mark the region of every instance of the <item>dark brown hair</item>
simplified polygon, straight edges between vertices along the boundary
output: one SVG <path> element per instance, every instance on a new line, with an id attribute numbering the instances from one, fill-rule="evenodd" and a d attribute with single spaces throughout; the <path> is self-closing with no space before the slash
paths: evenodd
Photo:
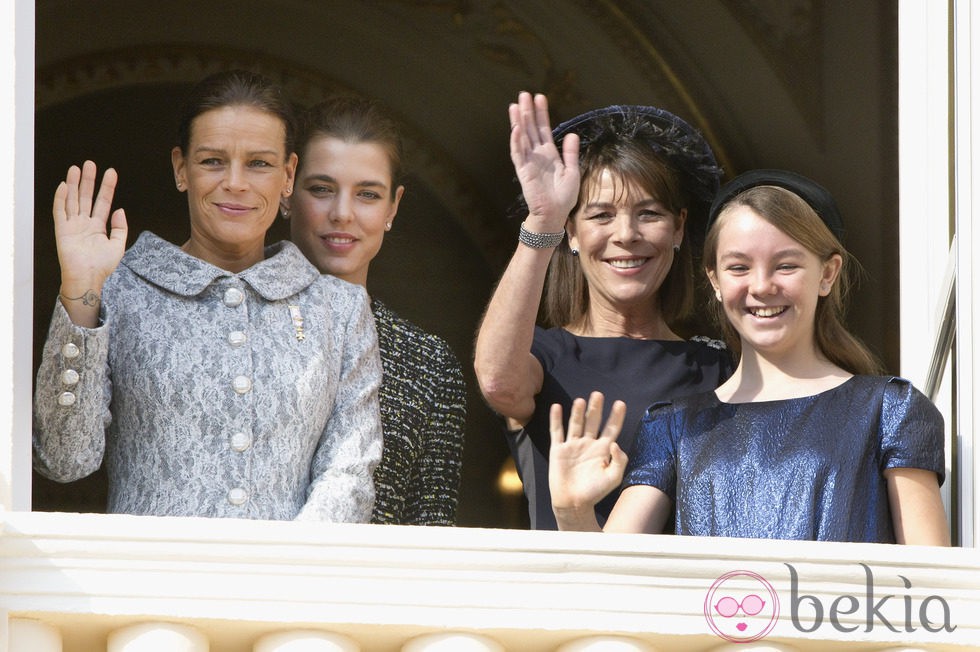
<path id="1" fill-rule="evenodd" d="M 186 153 L 189 147 L 193 122 L 196 117 L 210 110 L 233 106 L 248 106 L 256 108 L 279 118 L 284 125 L 285 137 L 284 145 L 286 157 L 294 152 L 296 125 L 293 107 L 279 86 L 260 74 L 243 70 L 230 70 L 212 74 L 196 84 L 185 101 L 178 117 L 177 142 L 182 152 Z"/>
<path id="2" fill-rule="evenodd" d="M 595 189 L 598 178 L 605 169 L 616 176 L 617 194 L 625 194 L 634 189 L 643 189 L 664 204 L 676 217 L 688 204 L 676 172 L 653 150 L 634 141 L 611 140 L 607 143 L 594 145 L 579 158 L 582 181 L 578 200 L 569 217 L 572 222 L 579 207 Z M 575 259 L 565 238 L 557 248 L 549 266 L 544 301 L 544 319 L 551 326 L 563 326 L 577 322 L 586 314 L 590 299 L 588 285 L 580 265 Z M 665 321 L 672 324 L 682 320 L 692 309 L 694 292 L 693 267 L 690 243 L 685 237 L 668 273 L 655 296 Z"/>
<path id="3" fill-rule="evenodd" d="M 629 132 L 616 123 L 616 115 L 600 121 L 599 128 L 580 149 L 579 163 L 582 181 L 578 199 L 569 216 L 569 221 L 574 221 L 576 212 L 593 191 L 602 172 L 608 170 L 616 179 L 618 193 L 626 193 L 636 189 L 643 189 L 666 206 L 675 216 L 692 203 L 677 169 L 643 138 L 646 125 L 655 130 L 655 125 L 639 123 Z M 543 305 L 543 319 L 549 326 L 563 326 L 577 322 L 586 314 L 590 299 L 588 284 L 578 263 L 572 255 L 566 238 L 557 248 L 549 267 Z M 693 305 L 694 287 L 692 253 L 689 238 L 685 235 L 679 251 L 675 254 L 672 266 L 655 296 L 664 319 L 671 326 L 686 317 Z"/>
<path id="4" fill-rule="evenodd" d="M 679 117 L 659 107 L 628 105 L 613 105 L 585 113 L 561 124 L 552 132 L 559 150 L 565 134 L 576 133 L 580 138 L 579 161 L 582 181 L 578 200 L 569 217 L 572 221 L 581 203 L 587 199 L 602 172 L 607 169 L 615 178 L 617 194 L 641 190 L 649 193 L 676 215 L 686 209 L 685 235 L 670 270 L 655 296 L 664 319 L 671 328 L 677 328 L 690 311 L 694 301 L 693 260 L 694 242 L 690 237 L 693 232 L 701 233 L 710 203 L 718 188 L 721 171 L 710 148 L 699 132 Z M 572 256 L 567 241 L 562 241 L 551 260 L 542 306 L 542 320 L 549 326 L 563 326 L 577 322 L 586 314 L 590 299 L 588 285 L 580 267 Z M 521 197 L 517 208 L 527 208 Z"/>
<path id="5" fill-rule="evenodd" d="M 403 142 L 398 125 L 392 116 L 377 102 L 354 96 L 341 95 L 327 99 L 309 108 L 300 115 L 297 148 L 300 153 L 300 168 L 302 168 L 304 150 L 313 138 L 321 136 L 334 137 L 349 143 L 373 143 L 382 147 L 388 157 L 392 175 L 392 190 L 402 184 L 403 172 Z M 392 202 L 396 194 L 392 193 Z"/>

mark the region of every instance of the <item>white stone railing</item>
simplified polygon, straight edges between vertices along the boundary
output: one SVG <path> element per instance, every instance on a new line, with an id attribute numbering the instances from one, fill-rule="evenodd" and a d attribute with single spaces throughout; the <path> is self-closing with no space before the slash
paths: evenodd
<path id="1" fill-rule="evenodd" d="M 0 516 L 0 648 L 18 652 L 350 652 L 458 652 L 497 651 L 624 652 L 658 650 L 980 650 L 980 557 L 976 550 L 662 536 L 531 532 L 466 528 L 433 528 L 8 512 Z M 745 594 L 761 595 L 766 605 L 755 617 L 722 618 L 712 608 L 724 597 L 733 597 L 754 612 Z M 765 636 L 752 643 L 731 643 L 763 632 Z"/>

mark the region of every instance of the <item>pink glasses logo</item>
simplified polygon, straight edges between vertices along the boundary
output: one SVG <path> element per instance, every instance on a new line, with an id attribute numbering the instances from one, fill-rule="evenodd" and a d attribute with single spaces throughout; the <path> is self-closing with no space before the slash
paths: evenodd
<path id="1" fill-rule="evenodd" d="M 727 573 L 716 580 L 707 593 L 704 604 L 704 614 L 709 626 L 716 635 L 729 641 L 737 643 L 746 643 L 756 641 L 768 635 L 776 624 L 779 613 L 779 599 L 772 585 L 757 573 L 739 570 Z"/>

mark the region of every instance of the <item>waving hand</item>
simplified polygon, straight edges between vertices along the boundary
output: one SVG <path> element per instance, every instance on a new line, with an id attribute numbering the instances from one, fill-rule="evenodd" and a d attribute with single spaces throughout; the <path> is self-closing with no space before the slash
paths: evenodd
<path id="1" fill-rule="evenodd" d="M 53 205 L 54 229 L 62 279 L 60 291 L 61 300 L 73 321 L 79 325 L 91 327 L 97 324 L 102 285 L 118 264 L 125 250 L 127 234 L 126 216 L 122 209 L 111 212 L 111 204 L 117 180 L 117 173 L 111 167 L 105 171 L 98 193 L 93 199 L 97 170 L 94 162 L 86 161 L 81 168 L 74 165 L 69 168 L 65 179 L 56 189 Z"/>
<path id="2" fill-rule="evenodd" d="M 553 141 L 546 97 L 540 94 L 534 95 L 523 91 L 518 98 L 518 102 L 509 106 L 509 115 L 511 126 L 510 148 L 512 161 L 529 211 L 529 218 L 540 232 L 557 232 L 562 230 L 569 213 L 576 202 L 580 183 L 578 160 L 579 137 L 570 133 L 564 137 L 560 155 Z"/>
<path id="3" fill-rule="evenodd" d="M 551 446 L 549 460 L 549 483 L 553 506 L 560 529 L 591 530 L 598 529 L 593 509 L 594 505 L 621 484 L 628 457 L 615 442 L 621 430 L 626 411 L 626 404 L 617 400 L 613 405 L 605 427 L 599 432 L 604 397 L 600 392 L 593 392 L 587 402 L 580 397 L 573 402 L 566 436 L 562 423 L 562 410 L 559 404 L 552 405 L 550 416 Z"/>

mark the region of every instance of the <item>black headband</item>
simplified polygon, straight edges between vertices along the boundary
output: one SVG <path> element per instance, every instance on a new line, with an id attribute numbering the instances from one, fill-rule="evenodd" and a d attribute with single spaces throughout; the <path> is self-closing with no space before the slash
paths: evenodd
<path id="1" fill-rule="evenodd" d="M 724 185 L 718 193 L 710 208 L 707 226 L 709 230 L 726 204 L 742 192 L 754 187 L 763 186 L 777 186 L 790 191 L 802 198 L 817 214 L 842 244 L 845 232 L 841 215 L 834 199 L 828 190 L 807 177 L 790 171 L 771 169 L 760 169 L 743 173 Z"/>

